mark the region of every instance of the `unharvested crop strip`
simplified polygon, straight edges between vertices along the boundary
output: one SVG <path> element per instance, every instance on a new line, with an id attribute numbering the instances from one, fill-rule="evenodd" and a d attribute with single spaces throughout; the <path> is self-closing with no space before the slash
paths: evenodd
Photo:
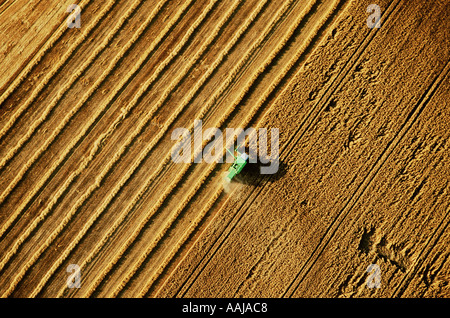
<path id="1" fill-rule="evenodd" d="M 374 179 L 375 177 L 389 157 L 394 151 L 404 137 L 415 123 L 438 88 L 449 72 L 450 68 L 450 64 L 448 61 L 447 64 L 426 90 L 420 99 L 418 103 L 410 113 L 401 127 L 399 131 L 388 144 L 379 156 L 355 191 L 335 218 L 330 225 L 318 245 L 313 252 L 294 280 L 291 284 L 292 286 L 297 279 L 297 283 L 291 294 L 293 294 L 309 271 L 332 239 L 340 226 Z M 438 227 L 430 237 L 425 245 L 427 246 L 435 239 L 435 235 L 441 236 L 444 229 L 440 229 L 445 221 L 448 221 L 449 214 L 447 210 L 446 214 Z M 422 261 L 418 258 L 412 267 L 413 269 L 408 272 L 396 289 L 393 296 L 399 296 L 402 286 L 410 275 L 414 272 L 414 268 Z M 306 271 L 301 279 L 299 278 L 303 271 Z M 317 257 L 313 258 L 317 253 Z"/>
<path id="2" fill-rule="evenodd" d="M 440 237 L 444 232 L 449 223 L 450 209 L 448 209 L 438 226 L 433 233 L 429 238 L 424 248 L 414 262 L 410 267 L 411 268 L 406 274 L 401 281 L 393 293 L 392 297 L 400 297 L 404 291 L 407 285 L 414 276 L 415 273 L 426 257 L 430 252 Z M 405 125 L 406 130 L 401 137 L 403 137 L 417 119 L 419 114 L 421 113 L 423 109 L 434 94 L 442 82 L 446 78 L 450 71 L 450 62 L 447 62 L 446 66 L 436 80 L 436 82 L 431 85 L 424 98 L 422 105 L 420 105 L 416 116 L 409 125 Z M 401 141 L 399 139 L 397 143 L 394 147 Z"/>
<path id="3" fill-rule="evenodd" d="M 177 254 L 180 249 L 185 245 L 189 238 L 192 234 L 197 228 L 204 219 L 213 206 L 217 201 L 223 193 L 223 189 L 218 189 L 211 197 L 211 198 L 208 202 L 196 216 L 194 220 L 190 224 L 189 229 L 184 231 L 183 235 L 176 245 L 172 247 L 170 251 L 156 272 L 150 277 L 145 285 L 137 297 L 146 297 L 146 295 L 155 282 L 162 274 L 166 268 L 172 260 Z"/>
<path id="4" fill-rule="evenodd" d="M 77 202 L 76 206 L 80 207 L 84 202 L 100 185 L 111 169 L 124 154 L 133 140 L 137 137 L 156 111 L 163 103 L 178 84 L 191 68 L 201 57 L 227 21 L 231 18 L 240 4 L 238 0 L 227 12 L 226 16 L 215 30 L 214 35 L 208 39 L 197 53 L 192 61 L 178 77 L 176 81 L 166 91 L 160 101 L 149 112 L 139 126 L 129 138 L 121 150 L 114 155 L 113 160 L 109 162 L 100 175 L 96 179 L 96 183 L 92 185 L 82 198 Z M 164 62 L 159 67 L 149 80 L 144 83 L 127 108 L 122 114 L 98 140 L 95 144 L 101 144 L 116 128 L 126 115 L 137 103 L 141 97 L 147 90 L 150 85 L 158 78 L 160 74 L 172 60 L 176 57 L 192 36 L 204 22 L 212 10 L 218 2 L 218 0 L 213 0 L 206 8 L 187 32 L 183 39 Z M 98 214 L 94 214 L 90 221 L 84 225 L 83 229 L 72 242 L 70 247 L 66 249 L 60 260 L 62 262 L 69 253 L 74 248 L 111 201 L 139 165 L 136 165 L 134 169 L 130 169 L 131 173 L 124 178 L 108 197 L 107 203 L 104 203 Z M 51 269 L 47 273 L 35 289 L 34 294 L 37 294 L 59 265 L 59 262 L 55 262 Z M 72 218 L 73 214 L 69 212 L 66 224 Z"/>
<path id="5" fill-rule="evenodd" d="M 189 202 L 193 197 L 211 172 L 216 168 L 217 164 L 211 164 L 210 168 L 203 175 L 199 182 L 177 208 L 166 225 L 163 231 L 159 233 L 158 237 L 147 251 L 139 259 L 136 264 L 125 277 L 118 289 L 113 295 L 117 295 L 121 288 L 123 288 L 128 280 L 133 276 L 154 248 L 176 220 Z M 240 102 L 253 86 L 255 82 L 262 72 L 267 69 L 291 37 L 304 17 L 311 9 L 314 3 L 311 2 L 309 6 L 304 11 L 304 13 L 290 29 L 284 39 L 269 57 L 248 82 L 248 84 L 238 97 L 233 101 L 232 106 L 228 108 L 226 113 L 218 122 L 218 127 L 222 126 Z M 167 189 L 163 196 L 159 200 L 157 204 L 152 209 L 152 211 L 136 230 L 129 241 L 125 246 L 129 246 L 134 240 L 148 221 L 150 217 L 156 213 L 156 212 L 181 180 L 189 169 L 191 165 L 186 165 Z M 269 88 L 260 99 L 256 107 L 254 107 L 243 124 L 247 125 L 254 116 L 258 110 L 289 70 L 301 54 L 297 52 L 296 56 L 281 73 L 277 78 L 276 82 L 269 86 Z M 205 140 L 202 146 L 194 152 L 192 159 L 198 155 L 209 141 Z M 140 193 L 146 190 L 149 185 L 144 185 Z M 287 7 L 282 10 L 282 14 L 277 17 L 281 17 L 289 5 L 287 2 Z M 170 159 L 170 153 L 163 163 Z M 216 194 L 212 197 L 220 196 L 221 192 Z"/>
<path id="6" fill-rule="evenodd" d="M 11 128 L 31 103 L 33 101 L 38 97 L 40 93 L 46 86 L 49 81 L 71 56 L 76 49 L 85 39 L 97 25 L 101 19 L 109 10 L 114 2 L 115 1 L 110 1 L 96 17 L 93 22 L 87 26 L 82 36 L 78 37 L 75 42 L 61 58 L 57 64 L 46 75 L 42 81 L 34 90 L 32 94 L 24 104 L 20 106 L 1 130 L 0 133 L 0 141 L 8 133 Z M 65 19 L 64 22 L 45 44 L 38 54 L 36 54 L 21 73 L 0 97 L 0 106 L 9 96 L 23 81 L 26 77 L 52 47 L 55 43 L 68 29 Z M 91 0 L 85 0 L 79 4 L 80 8 L 84 8 Z M 0 169 L 4 166 L 1 163 Z"/>
<path id="7" fill-rule="evenodd" d="M 0 170 L 20 151 L 25 143 L 31 138 L 42 123 L 46 121 L 53 110 L 57 105 L 61 99 L 77 80 L 93 62 L 97 57 L 106 47 L 116 35 L 123 25 L 135 10 L 137 6 L 141 4 L 142 0 L 135 2 L 120 19 L 116 25 L 102 42 L 97 46 L 90 56 L 86 59 L 82 65 L 70 78 L 65 84 L 65 85 L 57 94 L 47 106 L 41 116 L 32 123 L 27 132 L 5 156 L 0 163 Z M 7 129 L 12 127 L 17 119 L 35 99 L 53 76 L 60 68 L 64 66 L 66 62 L 71 56 L 76 47 L 82 42 L 97 23 L 109 10 L 113 5 L 115 1 L 109 1 L 108 5 L 104 9 L 99 16 L 96 16 L 96 20 L 91 24 L 91 28 L 87 29 L 85 33 L 72 47 L 39 85 L 30 97 L 21 107 L 16 114 L 12 117 L 7 125 Z"/>
<path id="8" fill-rule="evenodd" d="M 165 4 L 165 2 L 160 2 L 158 6 L 154 9 L 152 13 L 140 27 L 136 33 L 110 65 L 108 69 L 96 83 L 92 89 L 88 92 L 80 102 L 79 108 L 96 89 L 100 83 L 115 66 L 119 60 L 123 57 L 132 44 L 137 40 L 146 28 L 156 16 Z M 177 12 L 176 16 L 172 19 L 163 31 L 146 51 L 142 58 L 138 61 L 130 74 L 135 74 L 151 52 L 153 51 L 166 35 L 179 20 L 183 16 L 185 11 L 190 7 L 192 0 L 184 4 Z M 29 268 L 31 263 L 27 263 L 24 269 L 21 270 L 14 280 L 12 284 L 5 294 L 6 295 L 10 294 Z M 72 143 L 65 149 L 68 149 L 60 158 L 66 157 L 78 142 L 81 137 L 85 135 L 89 127 L 96 121 L 93 118 L 90 123 L 86 126 L 82 134 L 78 139 L 74 139 Z M 1 236 L 20 214 L 20 212 L 16 212 L 2 228 Z M 48 179 L 53 172 L 62 160 L 48 171 L 44 179 Z M 113 96 L 119 91 L 121 86 L 128 82 L 129 78 L 128 76 L 126 79 L 122 81 Z M 42 249 L 43 244 L 38 252 L 32 258 L 34 263 L 36 261 L 39 255 L 44 249 Z M 45 186 L 46 180 L 41 181 L 39 187 Z M 24 202 L 19 211 L 23 209 L 28 203 Z M 99 116 L 102 112 L 101 110 L 96 114 L 95 118 Z M 30 197 L 36 195 L 36 192 L 30 196 Z M 46 149 L 48 146 L 49 142 L 47 142 Z"/>
<path id="9" fill-rule="evenodd" d="M 32 222 L 12 245 L 7 251 L 0 263 L 0 272 L 11 258 L 14 254 L 15 255 L 20 247 L 30 235 L 34 232 L 37 227 L 47 216 L 53 209 L 54 207 L 59 201 L 61 197 L 67 190 L 69 186 L 79 175 L 85 168 L 90 160 L 96 155 L 101 148 L 101 144 L 96 144 L 90 152 L 89 156 L 86 157 L 78 168 L 78 169 L 71 173 L 64 183 L 52 197 L 52 199 L 47 206 Z"/>
<path id="10" fill-rule="evenodd" d="M 429 238 L 424 248 L 420 253 L 418 257 L 411 266 L 411 269 L 405 274 L 403 278 L 394 291 L 391 297 L 393 298 L 397 298 L 401 297 L 407 288 L 409 283 L 411 282 L 422 265 L 425 260 L 429 259 L 429 255 L 432 251 L 434 247 L 439 241 L 449 225 L 450 219 L 450 206 L 446 211 L 442 220 Z"/>
<path id="11" fill-rule="evenodd" d="M 6 223 L 2 227 L 0 234 L 0 238 L 21 214 L 28 204 L 35 196 L 49 181 L 49 179 L 57 168 L 65 161 L 74 148 L 86 134 L 92 125 L 94 125 L 105 109 L 128 81 L 131 77 L 137 73 L 141 66 L 147 58 L 165 37 L 170 30 L 179 20 L 189 6 L 190 2 L 178 11 L 176 17 L 172 19 L 163 31 L 147 49 L 128 75 L 119 84 L 109 99 L 102 106 L 97 108 L 97 112 L 91 117 L 87 125 L 85 125 L 81 133 L 65 148 L 65 152 L 61 155 L 56 163 L 48 169 L 44 177 L 40 179 L 38 185 L 34 187 L 23 201 L 20 207 L 14 211 Z M 21 170 L 13 181 L 2 194 L 0 197 L 0 205 L 6 198 L 17 185 L 28 170 L 34 163 L 44 152 L 56 138 L 75 114 L 95 91 L 98 87 L 115 68 L 117 64 L 129 50 L 135 41 L 139 39 L 143 32 L 159 13 L 165 4 L 165 1 L 160 3 L 147 18 L 130 40 L 123 48 L 110 64 L 106 70 L 91 88 L 65 118 L 44 145 L 34 155 L 31 159 Z"/>
<path id="12" fill-rule="evenodd" d="M 305 269 L 309 264 L 315 253 L 319 248 L 319 246 L 317 246 L 313 253 L 302 267 L 302 268 L 291 283 L 283 296 L 287 294 L 289 290 L 293 288 L 290 294 L 294 293 L 297 288 L 301 282 L 300 276 L 304 270 L 308 272 L 311 267 Z M 351 60 L 357 61 L 360 57 L 373 38 L 375 34 L 369 34 L 360 45 L 350 59 Z M 332 92 L 336 91 L 341 85 L 344 81 L 344 78 L 349 74 L 349 70 L 356 64 L 351 64 L 348 69 L 343 68 L 343 75 L 339 74 L 337 78 L 341 79 L 337 84 L 332 90 Z M 290 139 L 292 140 L 296 138 L 295 142 L 292 142 L 286 145 L 286 149 L 289 145 L 293 145 L 287 152 L 287 156 L 288 156 L 297 142 L 302 137 L 303 133 L 300 133 L 300 136 L 296 137 L 300 131 L 300 127 L 297 133 Z M 400 0 L 389 5 L 391 9 L 385 14 L 385 23 L 398 6 Z M 363 181 L 363 183 L 366 181 L 370 174 L 371 169 L 366 177 Z M 330 227 L 324 236 L 329 235 Z M 326 239 L 325 238 L 318 244 L 322 246 L 322 242 Z M 299 280 L 296 284 L 296 287 L 292 287 L 298 279 Z M 328 99 L 322 104 L 326 105 Z M 387 150 L 388 146 L 383 153 L 384 154 Z M 321 110 L 319 112 L 314 118 L 316 118 Z M 311 125 L 312 120 L 308 126 L 307 127 Z M 323 97 L 328 93 L 325 93 Z M 308 128 L 307 128 L 303 131 L 306 131 Z M 347 62 L 346 66 L 349 64 Z M 321 102 L 319 100 L 318 104 Z M 333 233 L 336 231 L 334 229 Z M 323 246 L 321 250 L 325 247 Z M 331 96 L 331 94 L 327 97 Z M 348 201 L 346 205 L 348 205 Z M 321 107 L 324 108 L 324 106 Z"/>
<path id="13" fill-rule="evenodd" d="M 368 46 L 378 31 L 378 29 L 374 28 L 367 34 L 361 43 L 347 61 L 342 69 L 315 104 L 310 110 L 301 124 L 294 134 L 289 139 L 286 143 L 286 149 L 292 144 L 296 144 L 302 137 L 322 111 L 326 106 L 333 93 L 337 91 L 344 82 L 344 80 L 352 68 L 363 53 L 365 48 Z M 384 14 L 384 24 L 386 24 L 391 14 L 397 7 L 401 0 L 394 0 Z M 298 139 L 293 143 L 294 138 Z M 317 115 L 313 115 L 315 111 Z"/>

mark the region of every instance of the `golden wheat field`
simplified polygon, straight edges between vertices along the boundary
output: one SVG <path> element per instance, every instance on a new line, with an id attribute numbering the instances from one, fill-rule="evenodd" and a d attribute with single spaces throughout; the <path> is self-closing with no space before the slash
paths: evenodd
<path id="1" fill-rule="evenodd" d="M 450 1 L 388 0 L 86 0 L 2 0 L 0 6 L 0 293 L 1 297 L 296 297 L 450 297 L 450 36 Z M 279 128 L 279 168 L 275 174 L 261 174 L 259 164 L 250 164 L 226 187 L 222 180 L 231 163 L 176 163 L 172 160 L 173 130 L 182 126 L 192 132 L 195 118 L 203 121 L 203 128 Z M 369 27 L 372 2 L 380 8 L 380 25 Z M 78 4 L 80 27 L 69 27 L 72 3 Z M 78 286 L 69 284 L 74 264 L 78 270 Z M 206 139 L 192 153 L 192 159 L 211 141 Z"/>

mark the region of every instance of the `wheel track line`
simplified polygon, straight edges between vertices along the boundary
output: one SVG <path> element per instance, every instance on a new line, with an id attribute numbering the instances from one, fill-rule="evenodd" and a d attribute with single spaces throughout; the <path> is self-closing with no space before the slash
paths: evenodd
<path id="1" fill-rule="evenodd" d="M 160 2 L 158 6 L 154 9 L 152 13 L 141 26 L 132 38 L 133 39 L 126 44 L 128 44 L 115 59 L 113 63 L 110 64 L 110 69 L 114 68 L 116 64 L 126 52 L 129 47 L 139 38 L 141 34 L 149 24 L 159 12 L 166 2 L 165 0 L 164 2 Z M 166 34 L 178 20 L 182 17 L 184 13 L 190 5 L 189 4 L 193 2 L 191 1 L 179 9 L 175 18 L 171 20 L 171 23 L 163 30 L 162 35 L 159 36 L 157 42 L 159 42 L 164 38 Z M 157 43 L 153 42 L 149 49 L 145 51 L 148 53 L 144 55 L 145 58 L 141 58 L 133 69 L 133 75 L 139 69 L 141 65 L 147 57 L 157 45 Z M 70 145 L 69 150 L 61 157 L 65 157 L 69 154 L 71 149 L 78 143 L 78 140 L 74 140 Z M 15 286 L 20 281 L 19 274 L 14 281 Z M 123 85 L 119 85 L 120 87 L 115 91 L 114 95 L 118 93 Z M 10 287 L 6 294 L 11 293 L 14 289 Z M 54 172 L 50 171 L 46 174 L 47 178 Z M 91 121 L 91 123 L 86 127 L 88 127 L 95 123 L 95 120 Z M 82 134 L 83 137 L 88 129 L 85 129 Z M 105 73 L 110 73 L 107 70 L 102 77 L 106 78 Z M 122 81 L 122 83 L 126 83 L 128 81 L 128 77 L 126 80 Z M 86 96 L 82 101 L 81 105 L 88 97 Z M 96 115 L 100 115 L 103 111 L 99 111 Z M 25 207 L 28 203 L 24 203 L 21 207 Z M 8 226 L 4 226 L 4 230 L 5 232 Z M 42 187 L 46 182 L 41 182 Z M 38 251 L 43 251 L 42 246 Z M 96 151 L 92 150 L 91 154 Z M 91 93 L 96 89 L 92 89 Z M 13 222 L 8 222 L 10 225 Z M 50 236 L 47 241 L 51 239 Z M 57 165 L 61 164 L 60 161 Z M 28 269 L 29 267 L 28 263 L 27 265 Z M 27 268 L 26 270 L 21 272 L 26 272 Z M 41 254 L 40 252 L 36 254 Z M 99 84 L 94 87 L 99 85 Z"/>
<path id="2" fill-rule="evenodd" d="M 314 265 L 320 255 L 331 240 L 339 227 L 343 222 L 361 196 L 365 193 L 366 190 L 381 168 L 400 142 L 417 120 L 430 99 L 444 79 L 450 68 L 450 64 L 449 61 L 422 96 L 417 104 L 410 113 L 396 135 L 388 144 L 370 169 L 367 175 L 358 187 L 354 193 L 341 210 L 338 215 L 332 222 L 320 242 L 294 279 L 286 292 L 294 285 L 295 281 L 299 280 L 291 294 L 292 295 L 301 283 L 303 279 Z M 303 271 L 306 271 L 304 275 L 300 278 L 299 278 Z M 433 236 L 429 239 L 431 240 Z"/>
<path id="3" fill-rule="evenodd" d="M 362 282 L 364 278 L 363 276 L 359 278 L 359 284 L 357 281 L 356 283 L 359 287 L 351 295 L 352 298 L 356 298 L 361 297 L 363 290 L 364 292 L 365 286 Z M 428 245 L 432 240 L 434 236 L 438 231 L 438 229 L 443 222 L 444 221 L 441 221 L 436 229 L 426 242 L 423 250 L 418 253 L 422 254 L 426 249 Z M 430 208 L 430 210 L 435 210 L 438 205 L 442 201 L 439 197 L 439 199 L 436 199 L 436 200 Z M 360 273 L 364 273 L 365 269 L 364 264 L 358 267 L 360 267 Z M 447 193 L 448 186 L 448 182 L 442 189 L 443 192 Z M 439 233 L 439 238 L 435 241 L 430 249 L 434 248 L 440 238 L 441 233 L 440 235 Z M 421 263 L 415 270 L 415 271 L 420 270 L 423 263 L 426 259 L 426 257 Z M 371 263 L 375 263 L 378 256 L 374 255 L 371 259 L 372 259 Z M 443 219 L 441 220 L 445 220 L 446 216 L 449 212 L 447 211 L 444 215 Z M 403 281 L 409 273 L 410 272 L 406 272 L 404 278 L 401 280 Z M 445 231 L 448 224 L 444 226 L 443 232 Z M 398 285 L 396 289 L 400 289 L 400 284 L 399 286 Z M 354 281 L 358 280 L 354 276 Z M 434 164 L 437 160 L 433 160 Z M 413 278 L 415 274 L 412 274 L 414 275 L 410 278 Z M 355 271 L 355 273 L 357 272 L 359 271 Z M 410 280 L 408 280 L 409 284 Z M 425 256 L 428 257 L 428 255 Z"/>
<path id="4" fill-rule="evenodd" d="M 213 206 L 223 193 L 223 189 L 218 189 L 211 198 L 207 204 L 195 218 L 192 222 L 188 230 L 184 232 L 182 237 L 172 249 L 161 265 L 159 267 L 155 274 L 153 275 L 145 286 L 141 291 L 138 297 L 146 297 L 153 285 L 161 276 L 164 272 L 172 260 L 178 253 L 179 250 L 185 246 L 189 238 L 194 232 L 200 224 L 204 219 Z"/>
<path id="5" fill-rule="evenodd" d="M 17 154 L 32 137 L 36 131 L 48 118 L 50 114 L 58 104 L 62 98 L 83 73 L 90 67 L 99 54 L 106 48 L 129 17 L 142 2 L 142 0 L 134 2 L 124 15 L 120 19 L 118 23 L 94 51 L 84 62 L 80 68 L 70 78 L 62 88 L 58 92 L 38 119 L 31 124 L 26 133 L 10 151 L 6 155 L 0 162 L 0 171 L 4 168 L 7 163 Z M 6 126 L 8 131 L 24 111 L 32 104 L 56 73 L 65 65 L 67 61 L 72 55 L 74 51 L 86 38 L 93 28 L 89 28 L 83 36 L 77 39 L 77 41 L 54 68 L 47 74 L 45 79 L 41 82 L 27 101 L 23 104 L 15 115 Z M 100 15 L 96 17 L 95 22 L 91 25 L 96 26 L 98 21 L 107 13 L 116 2 L 110 0 Z M 7 134 L 5 130 L 3 136 Z M 1 140 L 2 135 L 0 135 Z"/>
<path id="6" fill-rule="evenodd" d="M 227 111 L 215 127 L 222 126 L 233 112 L 235 108 L 243 99 L 253 86 L 255 82 L 262 72 L 272 63 L 275 58 L 282 50 L 306 15 L 308 15 L 312 8 L 317 2 L 312 1 L 304 11 L 301 17 L 297 21 L 289 30 L 283 41 L 277 46 L 263 65 L 254 75 L 244 91 L 233 101 L 232 106 Z M 148 250 L 140 257 L 138 262 L 126 277 L 126 281 L 130 279 L 138 270 L 148 256 L 159 243 L 159 242 L 171 228 L 173 224 L 178 218 L 209 176 L 216 168 L 217 164 L 213 163 L 200 179 L 200 180 L 189 194 L 183 200 L 171 216 L 164 229 L 158 236 Z M 251 111 L 244 122 L 244 127 L 247 125 L 264 103 L 302 54 L 304 50 L 300 50 L 277 77 L 276 81 L 272 83 L 259 100 L 257 106 L 253 107 Z M 192 166 L 187 164 L 184 169 L 179 173 L 174 181 L 163 196 L 161 200 L 161 205 L 170 194 L 178 183 L 182 180 L 186 173 Z M 200 148 L 192 156 L 191 161 L 200 154 L 205 146 L 208 144 L 209 140 L 205 140 Z M 213 195 L 213 199 L 208 202 L 207 206 L 211 206 L 215 203 L 215 198 L 219 197 L 222 192 L 222 188 Z M 157 277 L 153 277 L 141 293 L 145 294 Z M 167 257 L 159 271 L 163 270 L 172 257 Z M 124 281 L 122 281 L 122 285 L 114 292 L 113 297 L 117 295 L 124 286 Z M 289 2 L 287 6 L 280 16 L 283 16 L 290 4 Z M 160 208 L 160 205 L 157 205 L 155 211 L 152 215 L 156 214 L 156 210 Z M 138 227 L 142 229 L 148 221 Z M 177 246 L 183 245 L 182 239 Z M 176 250 L 173 249 L 170 254 L 176 253 Z M 226 149 L 224 149 L 222 156 L 224 156 Z M 195 228 L 191 228 L 189 232 L 195 230 Z M 306 48 L 308 44 L 306 44 L 302 47 Z M 191 234 L 189 233 L 184 236 L 187 237 Z M 202 213 L 208 212 L 204 210 Z M 199 223 L 202 219 L 200 217 Z"/>
<path id="7" fill-rule="evenodd" d="M 92 186 L 88 190 L 76 206 L 81 207 L 86 199 L 98 188 L 103 180 L 109 173 L 112 168 L 122 157 L 133 141 L 142 131 L 148 123 L 154 114 L 167 99 L 171 92 L 176 88 L 179 83 L 188 73 L 192 66 L 196 64 L 209 47 L 213 40 L 215 39 L 225 23 L 232 17 L 242 2 L 238 1 L 227 12 L 226 19 L 223 19 L 221 24 L 215 29 L 214 36 L 209 38 L 202 46 L 195 56 L 182 72 L 166 91 L 158 102 L 140 123 L 138 127 L 129 138 L 121 150 L 114 155 L 113 159 L 96 179 L 96 183 Z M 95 144 L 100 145 L 113 132 L 124 117 L 136 104 L 152 83 L 158 78 L 160 74 L 171 62 L 188 43 L 191 37 L 204 22 L 218 2 L 218 0 L 213 0 L 209 4 L 189 30 L 177 47 L 152 76 L 140 89 L 138 94 L 134 96 L 133 102 L 129 104 L 126 113 L 123 113 L 97 141 Z M 84 236 L 95 221 L 104 211 L 113 199 L 141 164 L 140 159 L 128 171 L 126 177 L 122 178 L 120 183 L 113 190 L 102 205 L 102 209 L 97 210 L 89 222 L 85 224 L 82 231 L 78 234 L 76 239 L 71 244 L 70 248 L 66 249 L 64 255 L 54 264 L 49 272 L 44 277 L 35 290 L 36 295 L 46 282 L 67 256 Z M 152 149 L 156 142 L 153 142 L 149 148 Z M 72 218 L 73 214 L 71 212 L 68 217 Z M 138 157 L 143 160 L 144 156 Z"/>
<path id="8" fill-rule="evenodd" d="M 91 126 L 95 124 L 108 106 L 114 98 L 129 81 L 131 77 L 135 75 L 154 48 L 158 46 L 166 34 L 182 15 L 182 11 L 179 11 L 176 18 L 169 24 L 146 51 L 143 56 L 123 80 L 119 84 L 111 96 L 95 114 L 77 137 L 65 148 L 65 152 L 59 156 L 57 163 L 53 165 L 35 187 L 31 190 L 29 195 L 23 201 L 20 207 L 14 211 L 6 223 L 4 223 L 0 232 L 0 237 L 3 237 L 5 233 L 36 196 L 50 181 L 50 179 L 58 167 L 66 161 L 74 148 L 78 145 L 90 130 Z M 21 180 L 28 170 L 48 148 L 75 114 L 96 90 L 106 77 L 116 68 L 117 64 L 123 57 L 131 47 L 140 37 L 146 28 L 158 14 L 166 2 L 166 1 L 158 3 L 160 4 L 153 10 L 151 14 L 135 33 L 132 38 L 110 64 L 107 69 L 69 114 L 60 124 L 53 134 L 41 148 L 23 168 L 13 181 L 3 193 L 0 199 L 0 205 L 9 195 Z"/>
<path id="9" fill-rule="evenodd" d="M 395 290 L 391 297 L 400 298 L 407 288 L 407 287 L 418 271 L 421 267 L 425 260 L 427 260 L 428 256 L 439 241 L 441 237 L 444 233 L 448 226 L 450 222 L 450 208 L 448 208 L 442 220 L 427 242 L 426 245 L 413 265 L 411 270 L 407 272 L 398 286 Z"/>
<path id="10" fill-rule="evenodd" d="M 141 154 L 140 158 L 141 158 L 133 171 L 139 167 L 143 159 L 147 156 L 149 152 L 160 139 L 170 126 L 168 123 L 172 123 L 177 117 L 181 111 L 190 101 L 194 97 L 196 93 L 204 84 L 204 83 L 213 72 L 214 70 L 228 54 L 248 27 L 259 14 L 259 12 L 253 11 L 251 18 L 242 26 L 240 30 L 222 53 L 220 58 L 215 61 L 215 62 L 203 76 L 201 81 L 197 82 L 195 88 L 185 98 L 176 112 L 174 112 L 164 127 L 164 130 L 160 131 L 155 139 L 147 146 L 145 151 Z M 122 215 L 123 219 L 132 209 L 141 196 L 143 195 L 155 177 L 158 175 L 171 159 L 171 154 L 169 153 L 165 160 L 160 164 L 158 168 L 147 181 L 138 194 Z M 222 94 L 226 87 L 230 84 L 231 80 L 224 82 L 219 90 L 206 106 L 203 107 L 202 112 L 204 114 L 217 98 L 218 95 Z M 254 45 L 252 49 L 245 56 L 231 74 L 236 75 L 244 63 L 251 55 L 251 54 L 258 45 Z M 261 10 L 268 1 L 264 1 L 259 4 L 257 11 Z M 116 222 L 114 226 L 110 230 L 111 233 L 119 226 L 121 222 Z M 162 204 L 165 201 L 160 199 L 158 204 Z M 99 279 L 97 284 L 101 284 L 101 279 Z M 93 250 L 97 251 L 100 247 Z M 104 206 L 107 207 L 109 203 Z M 95 256 L 93 252 L 92 257 Z M 96 288 L 95 286 L 92 290 Z"/>
<path id="11" fill-rule="evenodd" d="M 12 83 L 8 86 L 4 92 L 0 97 L 0 106 L 10 96 L 23 81 L 26 77 L 31 71 L 42 59 L 47 53 L 62 36 L 68 29 L 65 18 L 64 21 L 53 34 L 50 39 L 46 42 L 42 48 L 31 60 L 20 73 Z M 17 119 L 23 112 L 26 109 L 22 106 L 13 116 L 7 124 L 1 129 L 0 134 L 0 142 L 4 136 L 14 124 Z M 88 31 L 83 34 L 87 36 L 91 32 L 91 27 L 94 28 L 100 19 L 95 19 L 96 22 L 89 24 Z M 78 4 L 81 9 L 84 9 L 92 0 L 85 0 Z M 79 44 L 75 44 L 68 51 L 70 56 Z M 54 75 L 50 76 L 45 78 L 50 78 Z M 39 93 L 37 93 L 35 97 L 36 98 Z M 62 65 L 64 64 L 58 63 Z M 42 85 L 40 84 L 38 87 Z"/>
<path id="12" fill-rule="evenodd" d="M 307 41 L 288 65 L 279 77 L 272 85 L 274 88 L 282 83 L 284 77 L 288 74 L 290 70 L 302 56 L 307 50 L 309 46 L 318 41 L 314 39 L 321 31 L 320 30 L 325 26 L 326 22 L 334 16 L 335 16 L 337 10 L 343 5 L 345 1 L 337 1 L 329 12 L 324 20 L 317 26 L 316 31 Z M 204 261 L 205 257 L 210 256 L 212 257 L 219 248 L 228 237 L 231 232 L 237 224 L 243 215 L 241 215 L 234 225 L 231 225 L 231 230 L 229 232 L 222 241 L 214 252 L 213 254 L 207 253 L 195 268 L 193 272 L 200 267 L 200 263 Z M 178 295 L 185 284 L 186 286 L 187 281 L 193 277 L 193 274 L 191 274 L 178 292 Z M 284 88 L 277 96 L 281 96 L 285 90 L 289 87 L 289 82 Z M 216 244 L 230 226 L 224 229 L 223 233 L 219 237 L 214 244 Z M 196 276 L 190 285 L 191 286 L 195 280 L 201 272 L 201 270 Z M 265 100 L 271 95 L 267 90 Z M 256 114 L 258 110 L 256 109 L 253 114 L 250 118 Z M 244 202 L 241 207 L 238 211 L 242 209 L 242 207 L 247 202 Z M 251 191 L 249 195 L 250 197 L 254 191 Z M 229 225 L 230 224 L 234 221 L 230 221 Z M 184 295 L 187 290 L 182 294 Z M 210 250 L 214 247 L 212 246 Z M 207 263 L 210 261 L 208 259 Z M 186 288 L 189 289 L 190 287 Z"/>

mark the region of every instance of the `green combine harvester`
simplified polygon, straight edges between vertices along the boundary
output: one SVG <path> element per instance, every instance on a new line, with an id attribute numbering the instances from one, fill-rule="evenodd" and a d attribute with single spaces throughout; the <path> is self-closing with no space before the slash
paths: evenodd
<path id="1" fill-rule="evenodd" d="M 237 157 L 227 149 L 228 152 L 235 158 L 234 162 L 229 169 L 227 174 L 225 178 L 225 181 L 229 182 L 238 174 L 239 174 L 246 165 L 248 161 L 249 156 L 245 153 L 239 153 L 236 147 L 235 151 L 240 155 Z"/>

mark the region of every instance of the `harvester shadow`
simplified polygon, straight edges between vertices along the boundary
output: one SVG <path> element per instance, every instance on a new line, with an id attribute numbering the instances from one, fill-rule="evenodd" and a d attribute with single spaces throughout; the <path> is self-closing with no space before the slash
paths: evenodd
<path id="1" fill-rule="evenodd" d="M 278 180 L 284 176 L 288 172 L 288 167 L 286 163 L 282 161 L 279 162 L 278 170 L 272 174 L 261 174 L 261 167 L 267 167 L 270 165 L 261 162 L 259 159 L 256 163 L 249 162 L 245 167 L 241 173 L 233 179 L 233 182 L 249 185 L 256 186 L 260 183 L 262 179 L 264 179 L 270 182 L 274 182 Z"/>

